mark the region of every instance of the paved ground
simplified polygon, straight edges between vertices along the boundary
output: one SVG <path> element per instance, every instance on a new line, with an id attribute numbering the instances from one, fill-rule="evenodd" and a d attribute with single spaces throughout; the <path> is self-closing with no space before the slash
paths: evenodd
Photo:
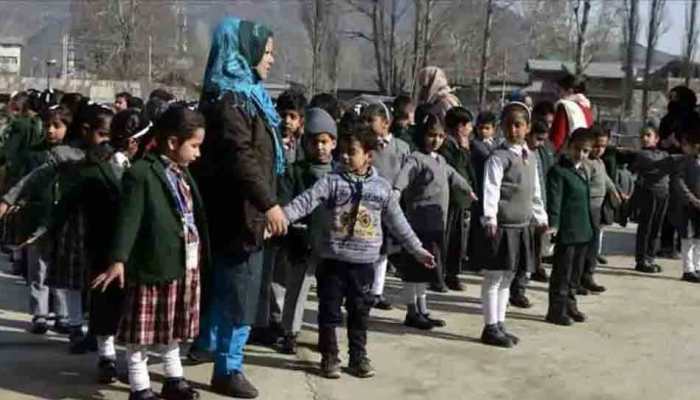
<path id="1" fill-rule="evenodd" d="M 543 322 L 546 305 L 546 286 L 533 283 L 528 293 L 536 305 L 528 310 L 509 309 L 509 327 L 523 339 L 517 348 L 507 350 L 484 346 L 478 342 L 482 325 L 478 298 L 480 277 L 473 275 L 463 277 L 469 288 L 465 294 L 431 294 L 429 301 L 435 314 L 447 320 L 448 327 L 425 333 L 402 327 L 403 311 L 373 312 L 368 351 L 378 372 L 374 379 L 362 380 L 345 375 L 338 381 L 324 380 L 317 375 L 318 354 L 314 351 L 316 299 L 310 303 L 306 318 L 308 323 L 301 339 L 304 346 L 298 357 L 282 356 L 264 348 L 251 347 L 247 353 L 247 374 L 261 391 L 261 400 L 290 399 L 451 399 L 556 399 L 697 399 L 700 388 L 700 346 L 696 340 L 700 331 L 700 287 L 680 281 L 680 264 L 676 261 L 662 261 L 666 272 L 652 276 L 635 273 L 631 257 L 612 255 L 611 266 L 600 269 L 599 281 L 610 289 L 604 295 L 583 297 L 581 307 L 590 317 L 590 322 L 572 327 L 557 327 Z M 128 387 L 124 384 L 102 386 L 94 384 L 94 355 L 68 356 L 64 338 L 56 335 L 34 336 L 24 332 L 29 325 L 26 309 L 26 288 L 20 279 L 0 273 L 0 399 L 127 399 Z M 186 367 L 186 376 L 200 386 L 203 400 L 221 398 L 206 391 L 212 365 Z M 608 234 L 608 251 L 614 254 L 631 254 L 633 237 L 628 229 Z M 159 388 L 162 377 L 158 360 L 153 360 L 152 375 L 155 387 Z M 389 294 L 395 296 L 401 284 L 393 279 L 389 284 Z"/>

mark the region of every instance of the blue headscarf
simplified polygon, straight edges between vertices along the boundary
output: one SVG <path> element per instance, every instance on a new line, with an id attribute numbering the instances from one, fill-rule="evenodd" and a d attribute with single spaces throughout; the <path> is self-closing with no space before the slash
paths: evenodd
<path id="1" fill-rule="evenodd" d="M 226 92 L 233 92 L 243 97 L 254 104 L 248 111 L 254 114 L 258 110 L 262 113 L 264 120 L 273 133 L 275 152 L 274 167 L 276 175 L 283 175 L 285 168 L 285 154 L 280 133 L 281 119 L 269 95 L 265 89 L 261 79 L 253 69 L 262 58 L 267 40 L 272 36 L 272 32 L 264 26 L 232 17 L 227 17 L 222 20 L 214 31 L 211 48 L 205 73 L 203 87 L 204 93 L 215 93 L 220 97 Z"/>

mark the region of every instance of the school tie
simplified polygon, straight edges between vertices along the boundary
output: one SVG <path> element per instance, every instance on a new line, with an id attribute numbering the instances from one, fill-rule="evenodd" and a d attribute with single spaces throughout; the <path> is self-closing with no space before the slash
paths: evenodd
<path id="1" fill-rule="evenodd" d="M 185 212 L 191 213 L 193 210 L 193 203 L 191 189 L 187 183 L 185 179 L 183 171 L 178 167 L 172 164 L 171 169 L 177 179 L 177 189 L 179 193 L 179 197 L 183 200 L 183 204 L 186 208 Z"/>

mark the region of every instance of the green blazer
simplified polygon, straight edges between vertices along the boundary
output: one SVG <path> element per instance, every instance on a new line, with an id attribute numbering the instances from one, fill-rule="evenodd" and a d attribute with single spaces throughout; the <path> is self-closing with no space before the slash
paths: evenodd
<path id="1" fill-rule="evenodd" d="M 557 229 L 556 243 L 564 245 L 581 244 L 593 241 L 593 231 L 590 208 L 589 186 L 588 180 L 575 171 L 573 164 L 568 157 L 562 157 L 557 165 L 552 168 L 548 174 L 547 183 L 547 207 L 550 227 Z"/>
<path id="2" fill-rule="evenodd" d="M 126 262 L 126 280 L 133 284 L 160 284 L 183 278 L 185 271 L 185 247 L 183 223 L 176 207 L 176 203 L 169 189 L 163 160 L 157 155 L 150 154 L 135 163 L 124 175 L 122 181 L 123 193 L 116 219 L 116 227 L 109 253 L 109 262 Z M 185 168 L 185 177 L 192 190 L 195 218 L 202 247 L 200 262 L 202 275 L 207 275 L 204 271 L 209 270 L 209 238 L 202 200 L 196 185 L 189 172 Z"/>
<path id="3" fill-rule="evenodd" d="M 470 187 L 475 188 L 475 173 L 473 168 L 469 151 L 461 148 L 454 139 L 448 137 L 438 152 L 446 159 L 447 163 L 455 169 L 468 183 Z M 471 204 L 471 198 L 468 194 L 458 191 L 450 190 L 450 205 L 460 208 L 469 208 Z"/>

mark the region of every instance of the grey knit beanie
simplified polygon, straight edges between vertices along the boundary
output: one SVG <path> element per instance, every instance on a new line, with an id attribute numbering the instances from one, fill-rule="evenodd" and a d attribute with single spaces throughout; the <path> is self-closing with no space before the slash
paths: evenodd
<path id="1" fill-rule="evenodd" d="M 327 133 L 337 140 L 337 128 L 335 120 L 324 110 L 320 108 L 311 108 L 306 111 L 304 121 L 304 126 L 305 134 L 312 136 L 322 133 Z"/>

